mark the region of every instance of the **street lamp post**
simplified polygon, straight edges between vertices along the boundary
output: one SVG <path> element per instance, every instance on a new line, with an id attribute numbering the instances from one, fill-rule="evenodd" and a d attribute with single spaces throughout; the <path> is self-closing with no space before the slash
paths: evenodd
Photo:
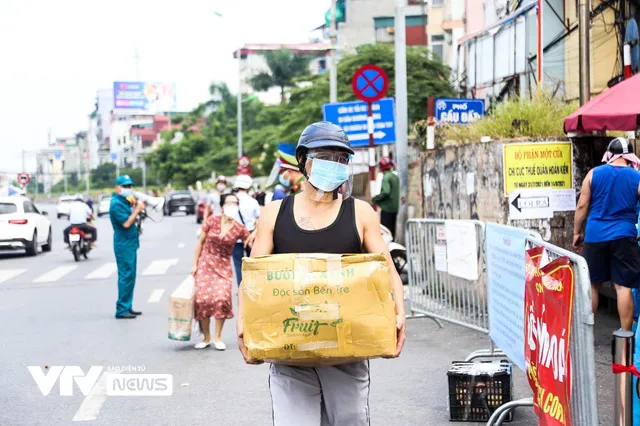
<path id="1" fill-rule="evenodd" d="M 242 72 L 241 74 L 242 66 L 242 47 L 237 49 L 238 69 L 238 82 L 237 105 L 237 155 L 239 159 L 243 153 L 242 143 L 243 145 L 242 134 Z M 224 18 L 223 14 L 217 11 L 213 11 L 214 15 L 219 18 Z"/>
<path id="2" fill-rule="evenodd" d="M 242 48 L 239 48 L 237 52 L 238 66 L 238 82 L 237 105 L 237 153 L 238 159 L 242 156 L 243 152 L 242 141 L 242 81 L 241 64 Z"/>

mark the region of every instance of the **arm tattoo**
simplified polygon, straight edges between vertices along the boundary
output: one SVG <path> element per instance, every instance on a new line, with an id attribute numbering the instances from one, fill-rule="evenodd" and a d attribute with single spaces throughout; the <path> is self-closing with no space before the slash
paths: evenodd
<path id="1" fill-rule="evenodd" d="M 312 222 L 311 217 L 301 217 L 299 222 L 299 226 L 303 229 L 308 230 L 315 230 L 315 228 Z"/>

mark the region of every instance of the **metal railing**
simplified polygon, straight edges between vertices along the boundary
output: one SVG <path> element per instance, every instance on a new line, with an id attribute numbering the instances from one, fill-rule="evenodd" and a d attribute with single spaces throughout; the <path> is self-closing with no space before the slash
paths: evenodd
<path id="1" fill-rule="evenodd" d="M 573 425 L 595 426 L 599 425 L 595 367 L 594 336 L 593 332 L 594 320 L 591 303 L 591 285 L 587 263 L 583 257 L 534 237 L 526 237 L 527 242 L 531 247 L 544 246 L 551 260 L 563 256 L 569 257 L 574 274 L 574 290 L 572 324 L 570 350 L 572 387 L 571 392 L 571 416 Z M 487 425 L 500 425 L 510 411 L 519 406 L 533 406 L 533 398 L 524 398 L 502 406 L 493 413 Z"/>
<path id="2" fill-rule="evenodd" d="M 410 219 L 407 224 L 406 238 L 407 242 L 407 258 L 409 269 L 409 297 L 412 316 L 416 314 L 434 319 L 442 327 L 440 320 L 470 328 L 488 334 L 488 323 L 484 244 L 484 224 L 479 221 L 451 221 L 435 219 Z M 475 226 L 476 242 L 475 248 L 477 267 L 477 279 L 468 279 L 453 275 L 443 270 L 449 259 L 445 259 L 447 241 L 446 236 L 447 222 L 461 223 Z"/>
<path id="3" fill-rule="evenodd" d="M 489 314 L 487 296 L 488 291 L 486 269 L 485 226 L 481 221 L 454 221 L 434 219 L 411 219 L 406 224 L 407 258 L 409 269 L 409 299 L 411 318 L 420 317 L 431 318 L 443 327 L 441 320 L 489 334 Z M 575 277 L 570 352 L 572 371 L 571 416 L 574 424 L 584 426 L 598 425 L 598 413 L 593 332 L 594 318 L 591 306 L 591 288 L 588 267 L 583 257 L 541 240 L 539 235 L 532 233 L 524 239 L 529 247 L 544 246 L 551 259 L 566 255 L 571 262 Z M 473 279 L 452 275 L 444 263 L 449 259 L 443 260 L 443 246 L 449 242 L 446 231 L 448 222 L 475 227 L 477 263 L 477 276 Z M 533 397 L 508 402 L 494 411 L 486 425 L 500 425 L 515 407 L 533 406 Z M 482 357 L 505 357 L 504 352 L 495 348 L 492 341 L 491 349 L 476 351 L 467 357 L 467 361 Z M 525 337 L 523 328 L 522 333 L 523 346 Z"/>

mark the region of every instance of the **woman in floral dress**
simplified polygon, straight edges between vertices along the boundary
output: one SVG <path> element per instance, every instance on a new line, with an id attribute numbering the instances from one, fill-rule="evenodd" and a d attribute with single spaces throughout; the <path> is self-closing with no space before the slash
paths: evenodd
<path id="1" fill-rule="evenodd" d="M 199 321 L 201 329 L 205 337 L 203 341 L 195 345 L 196 350 L 208 347 L 211 343 L 210 326 L 210 317 L 215 317 L 215 333 L 213 345 L 218 350 L 225 350 L 226 346 L 221 339 L 221 333 L 225 320 L 233 318 L 232 305 L 232 269 L 231 258 L 234 245 L 238 239 L 242 239 L 246 246 L 250 233 L 244 226 L 233 218 L 237 216 L 239 209 L 239 200 L 234 194 L 222 194 L 220 202 L 224 214 L 220 216 L 209 216 L 203 225 L 200 239 L 195 250 L 194 265 L 191 272 L 195 277 L 195 319 Z"/>

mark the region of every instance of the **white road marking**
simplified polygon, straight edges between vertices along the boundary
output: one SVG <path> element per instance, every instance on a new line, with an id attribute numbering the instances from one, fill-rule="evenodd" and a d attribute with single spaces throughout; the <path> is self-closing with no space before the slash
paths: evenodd
<path id="1" fill-rule="evenodd" d="M 170 267 L 178 263 L 177 257 L 172 259 L 160 260 L 155 260 L 146 268 L 142 274 L 143 276 L 156 275 L 164 275 Z"/>
<path id="2" fill-rule="evenodd" d="M 2 283 L 13 278 L 18 276 L 27 271 L 27 269 L 11 269 L 7 270 L 0 270 L 0 283 Z"/>
<path id="3" fill-rule="evenodd" d="M 164 291 L 164 289 L 155 289 L 151 294 L 149 299 L 148 302 L 149 303 L 156 303 L 160 301 L 163 295 Z"/>
<path id="4" fill-rule="evenodd" d="M 37 278 L 32 282 L 36 283 L 41 283 L 57 281 L 58 280 L 77 268 L 76 264 L 69 266 L 61 266 L 53 269 Z"/>
<path id="5" fill-rule="evenodd" d="M 113 273 L 117 271 L 117 266 L 115 262 L 109 262 L 85 276 L 85 279 L 104 279 L 110 277 Z"/>
<path id="6" fill-rule="evenodd" d="M 185 246 L 185 244 L 183 243 L 179 243 L 177 247 L 180 248 L 184 248 Z"/>
<path id="7" fill-rule="evenodd" d="M 96 420 L 100 410 L 107 398 L 106 387 L 106 374 L 115 374 L 111 373 L 103 372 L 89 394 L 84 399 L 74 417 L 72 421 L 87 421 Z"/>

